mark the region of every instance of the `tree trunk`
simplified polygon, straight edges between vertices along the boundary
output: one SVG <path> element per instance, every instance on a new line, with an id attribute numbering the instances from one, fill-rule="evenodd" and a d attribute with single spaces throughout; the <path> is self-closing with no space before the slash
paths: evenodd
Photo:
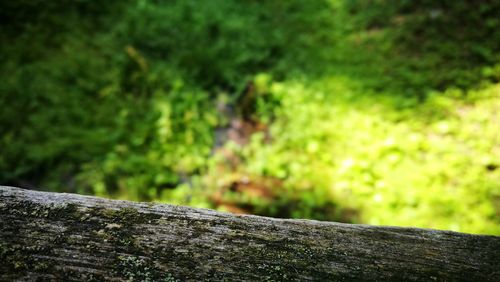
<path id="1" fill-rule="evenodd" d="M 40 192 L 0 186 L 0 281 L 22 280 L 95 281 L 105 280 L 154 281 L 199 281 L 203 280 L 230 281 L 342 281 L 346 280 L 411 281 L 500 281 L 500 237 L 463 234 L 454 232 L 411 228 L 383 227 L 302 220 L 277 219 L 255 216 L 243 216 L 178 206 L 110 200 L 71 194 Z"/>

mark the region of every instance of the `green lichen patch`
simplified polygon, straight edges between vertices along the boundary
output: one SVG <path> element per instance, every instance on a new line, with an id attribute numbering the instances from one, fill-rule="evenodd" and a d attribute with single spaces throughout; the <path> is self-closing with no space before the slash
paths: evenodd
<path id="1" fill-rule="evenodd" d="M 21 216 L 26 217 L 31 217 L 53 219 L 62 219 L 73 218 L 78 212 L 78 206 L 72 203 L 58 204 L 50 204 L 46 205 L 35 203 L 28 201 L 16 201 L 0 206 L 0 212 L 2 213 Z"/>
<path id="2" fill-rule="evenodd" d="M 153 281 L 174 282 L 181 281 L 174 277 L 171 273 L 166 273 L 157 268 L 151 260 L 147 258 L 127 255 L 119 256 L 116 262 L 116 266 L 115 271 L 117 275 L 124 279 L 128 281 L 141 281 L 148 282 Z"/>
<path id="3" fill-rule="evenodd" d="M 46 254 L 50 252 L 50 250 L 43 246 L 37 245 L 29 246 L 25 246 L 18 244 L 12 244 L 0 243 L 0 261 L 2 262 L 0 269 L 3 269 L 11 273 L 25 271 L 32 271 L 43 272 L 50 271 L 51 266 L 46 259 L 38 259 L 38 256 Z"/>
<path id="4" fill-rule="evenodd" d="M 103 209 L 98 212 L 103 218 L 111 221 L 115 223 L 121 224 L 125 226 L 129 226 L 137 224 L 151 224 L 157 222 L 161 217 L 161 215 L 150 213 L 140 213 L 137 209 L 129 207 L 130 208 L 122 208 L 117 210 L 115 209 Z"/>
<path id="5" fill-rule="evenodd" d="M 116 225 L 113 223 L 110 224 L 105 224 L 103 228 L 92 231 L 96 238 L 98 238 L 103 241 L 114 245 L 118 247 L 127 247 L 127 249 L 132 248 L 137 248 L 137 242 L 133 234 L 137 233 L 136 232 L 133 227 L 125 227 L 120 225 Z"/>
<path id="6" fill-rule="evenodd" d="M 106 242 L 110 242 L 118 246 L 127 247 L 128 252 L 137 249 L 137 241 L 134 234 L 137 234 L 137 226 L 141 224 L 153 224 L 159 220 L 161 216 L 156 214 L 140 213 L 137 209 L 133 208 L 112 209 L 108 208 L 95 208 L 85 212 L 91 217 L 87 220 L 91 223 L 94 219 L 98 219 L 97 224 L 99 228 L 94 229 L 94 233 L 100 238 Z"/>
<path id="7" fill-rule="evenodd" d="M 263 271 L 266 275 L 261 278 L 265 281 L 285 281 L 290 280 L 291 276 L 285 270 L 284 272 L 284 267 L 279 264 L 272 264 L 262 263 L 257 266 L 257 270 L 259 270 Z"/>
<path id="8" fill-rule="evenodd" d="M 80 222 L 91 222 L 96 220 L 94 219 L 109 221 L 126 226 L 129 226 L 137 224 L 149 224 L 157 222 L 157 220 L 161 218 L 161 215 L 150 213 L 140 213 L 137 209 L 129 207 L 125 208 L 117 209 L 98 207 L 89 208 L 85 207 L 80 207 L 76 204 L 72 203 L 56 204 L 41 204 L 28 201 L 15 201 L 0 206 L 0 212 L 3 214 L 8 214 L 26 217 L 44 218 L 58 220 L 76 220 Z"/>
<path id="9" fill-rule="evenodd" d="M 321 277 L 330 282 L 334 278 L 334 274 L 328 272 L 327 270 L 318 268 L 318 265 L 322 265 L 329 263 L 326 250 L 320 248 L 312 242 L 309 244 L 306 242 L 285 238 L 277 238 L 275 234 L 261 234 L 264 236 L 240 238 L 240 240 L 247 242 L 247 247 L 240 246 L 240 252 L 234 254 L 235 257 L 229 260 L 236 260 L 241 257 L 241 253 L 244 253 L 247 260 L 246 267 L 251 267 L 256 275 L 266 281 L 280 281 L 299 280 L 302 275 L 314 277 Z"/>

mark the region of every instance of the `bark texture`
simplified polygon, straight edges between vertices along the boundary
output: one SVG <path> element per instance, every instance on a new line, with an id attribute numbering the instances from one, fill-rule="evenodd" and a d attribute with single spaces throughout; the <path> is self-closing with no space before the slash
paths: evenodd
<path id="1" fill-rule="evenodd" d="M 24 280 L 91 281 L 111 280 L 150 281 L 349 281 L 375 280 L 396 281 L 500 281 L 500 237 L 472 235 L 453 232 L 410 228 L 382 227 L 301 220 L 276 219 L 254 216 L 240 216 L 207 210 L 169 205 L 110 200 L 86 196 L 32 191 L 0 186 L 0 281 Z"/>

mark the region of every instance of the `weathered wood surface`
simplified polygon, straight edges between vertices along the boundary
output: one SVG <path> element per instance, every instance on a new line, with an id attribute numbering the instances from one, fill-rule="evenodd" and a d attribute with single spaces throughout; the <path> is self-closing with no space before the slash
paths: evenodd
<path id="1" fill-rule="evenodd" d="M 381 227 L 301 220 L 276 219 L 254 216 L 239 216 L 207 210 L 167 205 L 109 200 L 78 195 L 40 192 L 0 186 L 0 281 L 24 280 L 91 281 L 109 280 L 150 281 L 197 281 L 204 280 L 227 281 L 309 281 L 345 281 L 349 280 L 408 281 L 500 281 L 500 237 L 471 235 L 452 232 L 409 228 Z"/>

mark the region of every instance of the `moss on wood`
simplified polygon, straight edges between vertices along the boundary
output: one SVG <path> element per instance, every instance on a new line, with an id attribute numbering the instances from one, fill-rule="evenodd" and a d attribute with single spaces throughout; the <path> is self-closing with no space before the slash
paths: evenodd
<path id="1" fill-rule="evenodd" d="M 235 216 L 211 211 L 161 205 L 150 205 L 119 201 L 113 201 L 75 195 L 45 193 L 0 187 L 0 262 L 0 280 L 80 280 L 91 281 L 114 280 L 143 281 L 198 281 L 251 280 L 264 281 L 317 280 L 326 281 L 369 280 L 406 281 L 460 280 L 493 281 L 499 276 L 500 254 L 500 238 L 430 230 L 362 226 L 310 221 L 282 220 L 248 216 Z"/>

